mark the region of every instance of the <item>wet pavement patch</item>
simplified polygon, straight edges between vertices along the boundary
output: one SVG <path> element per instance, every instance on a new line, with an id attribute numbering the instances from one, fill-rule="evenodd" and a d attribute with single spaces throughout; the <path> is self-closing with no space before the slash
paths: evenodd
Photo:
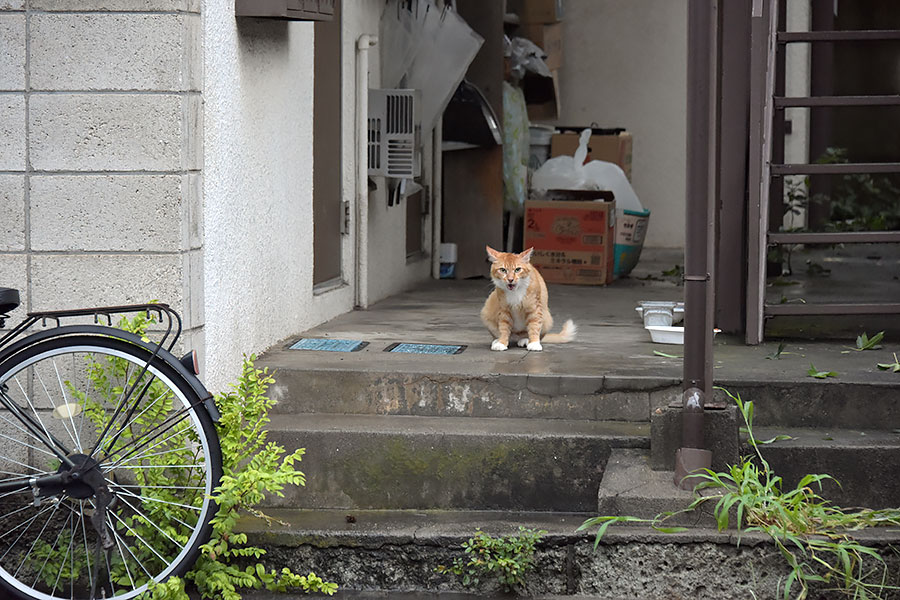
<path id="1" fill-rule="evenodd" d="M 413 354 L 428 354 L 451 355 L 458 354 L 464 351 L 466 347 L 465 345 L 449 345 L 427 344 L 398 342 L 390 345 L 384 350 L 388 352 Z"/>
<path id="2" fill-rule="evenodd" d="M 295 350 L 312 350 L 338 352 L 352 352 L 360 350 L 369 344 L 367 342 L 358 340 L 332 339 L 302 338 L 288 348 Z"/>

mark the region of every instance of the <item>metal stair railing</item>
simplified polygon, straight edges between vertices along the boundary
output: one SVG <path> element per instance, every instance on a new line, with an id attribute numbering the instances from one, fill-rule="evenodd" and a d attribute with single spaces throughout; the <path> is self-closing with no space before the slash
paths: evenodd
<path id="1" fill-rule="evenodd" d="M 749 164 L 750 200 L 748 210 L 749 236 L 746 330 L 746 343 L 753 345 L 763 341 L 765 318 L 781 315 L 900 314 L 900 303 L 845 303 L 767 304 L 765 300 L 766 278 L 766 256 L 769 246 L 787 244 L 900 243 L 900 231 L 804 233 L 770 232 L 769 227 L 773 180 L 788 175 L 838 175 L 870 173 L 900 173 L 900 162 L 820 164 L 792 164 L 773 161 L 773 148 L 783 147 L 783 128 L 774 127 L 777 112 L 792 107 L 900 106 L 900 95 L 868 95 L 788 97 L 775 94 L 779 65 L 777 53 L 790 43 L 834 43 L 852 41 L 900 40 L 900 30 L 813 31 L 799 32 L 779 31 L 778 17 L 781 0 L 754 0 L 752 8 L 751 37 L 750 158 Z"/>

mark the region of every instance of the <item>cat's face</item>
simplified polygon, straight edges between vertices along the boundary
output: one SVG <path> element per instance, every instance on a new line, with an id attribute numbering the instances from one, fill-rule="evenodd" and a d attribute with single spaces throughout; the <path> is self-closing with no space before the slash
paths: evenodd
<path id="1" fill-rule="evenodd" d="M 532 272 L 533 267 L 530 263 L 530 258 L 533 252 L 533 247 L 519 254 L 500 252 L 495 250 L 488 246 L 486 248 L 491 265 L 491 278 L 494 284 L 498 288 L 510 291 L 516 291 L 520 286 L 527 288 Z"/>

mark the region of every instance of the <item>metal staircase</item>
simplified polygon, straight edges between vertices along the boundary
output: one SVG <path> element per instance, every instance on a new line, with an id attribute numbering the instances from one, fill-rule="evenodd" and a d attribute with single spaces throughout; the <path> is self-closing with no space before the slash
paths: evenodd
<path id="1" fill-rule="evenodd" d="M 900 95 L 813 95 L 802 97 L 786 97 L 783 92 L 785 47 L 789 44 L 803 43 L 816 44 L 900 40 L 900 30 L 812 31 L 787 32 L 783 30 L 783 0 L 754 0 L 752 8 L 751 41 L 751 102 L 750 106 L 749 205 L 748 211 L 749 235 L 746 330 L 746 343 L 756 345 L 764 339 L 764 326 L 767 318 L 782 315 L 900 314 L 900 302 L 860 303 L 836 303 L 770 304 L 765 301 L 767 249 L 772 246 L 798 244 L 900 243 L 900 231 L 829 232 L 821 233 L 778 232 L 771 213 L 772 201 L 780 205 L 785 175 L 843 175 L 869 173 L 900 173 L 900 162 L 824 164 L 807 164 L 785 163 L 783 158 L 784 112 L 786 108 L 853 107 L 900 106 Z"/>

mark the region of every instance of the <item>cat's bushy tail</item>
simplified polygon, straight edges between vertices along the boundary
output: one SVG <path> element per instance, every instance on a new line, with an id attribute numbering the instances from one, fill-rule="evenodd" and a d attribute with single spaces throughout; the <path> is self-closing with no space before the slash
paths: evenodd
<path id="1" fill-rule="evenodd" d="M 577 333 L 577 327 L 571 319 L 565 320 L 565 322 L 561 330 L 557 333 L 547 333 L 541 340 L 542 343 L 567 343 L 573 341 Z"/>

